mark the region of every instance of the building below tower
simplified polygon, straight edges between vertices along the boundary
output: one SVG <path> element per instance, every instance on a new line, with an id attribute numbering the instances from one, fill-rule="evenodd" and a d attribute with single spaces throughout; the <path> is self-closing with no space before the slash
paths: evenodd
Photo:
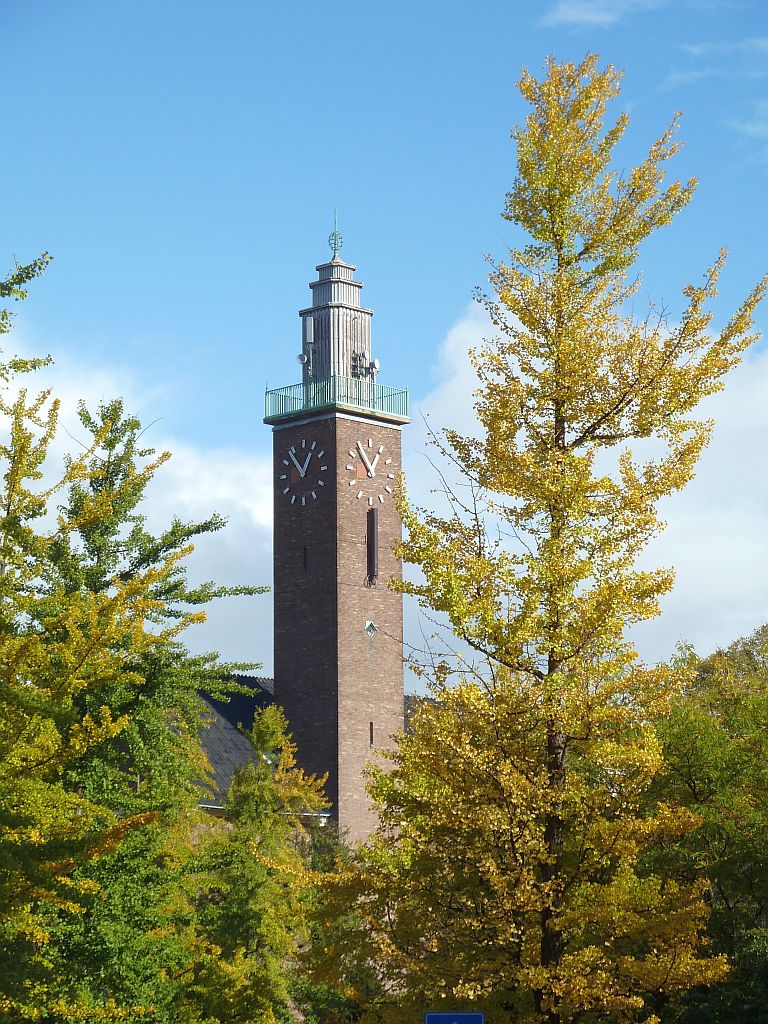
<path id="1" fill-rule="evenodd" d="M 244 675 L 237 675 L 233 680 L 241 687 L 249 687 L 250 693 L 237 692 L 227 701 L 202 694 L 208 706 L 207 720 L 200 734 L 201 744 L 210 762 L 214 786 L 204 786 L 200 801 L 200 807 L 215 816 L 223 816 L 227 793 L 236 770 L 257 759 L 253 747 L 243 732 L 252 729 L 256 713 L 274 702 L 274 680 L 270 678 Z M 408 732 L 409 720 L 421 701 L 430 699 L 406 693 L 404 700 L 404 729 Z M 320 812 L 314 816 L 323 824 L 330 818 L 329 812 Z"/>

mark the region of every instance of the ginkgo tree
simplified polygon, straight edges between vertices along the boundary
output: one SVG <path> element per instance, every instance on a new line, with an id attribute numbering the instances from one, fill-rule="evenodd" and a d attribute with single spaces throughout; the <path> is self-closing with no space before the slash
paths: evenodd
<path id="1" fill-rule="evenodd" d="M 90 449 L 70 462 L 59 480 L 48 486 L 42 477 L 57 423 L 58 403 L 46 389 L 32 396 L 22 384 L 25 375 L 48 363 L 48 359 L 0 359 L 0 649 L 0 1014 L 0 1020 L 97 1020 L 133 1017 L 106 1001 L 99 1007 L 83 1001 L 48 955 L 51 922 L 59 916 L 79 913 L 95 885 L 75 874 L 78 867 L 114 848 L 128 831 L 146 825 L 152 814 L 117 815 L 112 808 L 65 784 L 65 773 L 91 750 L 110 742 L 128 725 L 126 716 L 114 712 L 105 694 L 119 677 L 126 687 L 144 682 L 125 662 L 125 650 L 142 653 L 162 649 L 193 617 L 186 614 L 163 628 L 154 624 L 162 602 L 157 594 L 187 550 L 179 546 L 125 580 L 115 578 L 105 590 L 51 585 L 51 550 L 66 536 L 106 516 L 129 480 L 86 496 L 75 514 L 55 516 L 54 503 L 62 488 L 91 478 Z M 17 267 L 0 285 L 0 299 L 23 300 L 28 282 L 42 273 L 49 259 L 45 255 L 30 264 Z M 0 313 L 0 335 L 11 329 L 11 313 Z M 93 699 L 87 709 L 82 699 L 86 693 Z M 103 438 L 103 431 L 93 440 L 96 448 Z"/>
<path id="2" fill-rule="evenodd" d="M 46 950 L 94 1007 L 106 1004 L 160 1024 L 184 1022 L 272 1024 L 286 1015 L 291 957 L 304 932 L 303 905 L 310 881 L 298 849 L 302 826 L 321 805 L 320 784 L 297 770 L 282 713 L 274 705 L 257 714 L 250 735 L 254 762 L 237 773 L 220 818 L 212 819 L 198 808 L 206 765 L 199 737 L 212 715 L 201 693 L 222 698 L 239 688 L 234 674 L 257 666 L 222 662 L 215 653 L 192 655 L 178 638 L 152 648 L 121 646 L 123 670 L 102 689 L 76 694 L 73 702 L 84 713 L 105 704 L 127 721 L 119 736 L 86 752 L 63 774 L 65 787 L 112 811 L 120 821 L 144 814 L 153 819 L 144 827 L 130 830 L 116 849 L 78 867 L 75 878 L 96 888 L 84 914 L 59 916 Z M 49 548 L 48 590 L 101 593 L 163 564 L 169 553 L 224 527 L 227 521 L 215 514 L 198 523 L 175 520 L 158 534 L 147 527 L 147 486 L 163 484 L 150 470 L 163 456 L 145 445 L 145 430 L 117 399 L 100 404 L 94 415 L 79 404 L 82 444 L 91 451 L 88 479 L 73 482 L 59 506 L 67 520 L 77 519 L 85 506 L 103 492 L 114 495 L 109 507 L 81 528 L 59 536 Z M 189 583 L 185 562 L 179 562 L 154 586 L 152 619 L 159 626 L 177 621 L 216 598 L 261 594 L 265 587 Z"/>
<path id="3" fill-rule="evenodd" d="M 619 94 L 620 74 L 591 55 L 578 64 L 549 62 L 541 80 L 524 70 L 518 86 L 531 111 L 514 133 L 518 172 L 502 215 L 517 227 L 518 244 L 491 269 L 492 294 L 483 298 L 496 334 L 471 354 L 478 379 L 476 437 L 447 428 L 435 441 L 454 469 L 446 475 L 447 512 L 415 508 L 403 494 L 404 560 L 421 571 L 401 588 L 432 613 L 441 613 L 472 658 L 436 659 L 416 666 L 429 680 L 435 700 L 424 704 L 385 771 L 373 771 L 370 790 L 380 815 L 380 828 L 331 886 L 330 914 L 354 906 L 350 928 L 337 938 L 324 974 L 340 975 L 363 959 L 374 965 L 389 996 L 369 1012 L 370 1020 L 403 1020 L 404 1010 L 484 1007 L 490 1023 L 657 1021 L 670 994 L 723 979 L 728 963 L 705 948 L 707 879 L 666 877 L 645 864 L 643 852 L 697 828 L 697 814 L 672 804 L 642 802 L 663 761 L 653 721 L 684 682 L 685 669 L 642 664 L 625 628 L 659 613 L 659 600 L 673 585 L 672 569 L 638 568 L 637 558 L 661 527 L 657 504 L 689 481 L 713 426 L 694 414 L 754 340 L 753 313 L 767 286 L 763 278 L 721 328 L 714 331 L 711 305 L 726 258 L 719 253 L 698 283 L 684 286 L 685 306 L 675 323 L 653 305 L 638 319 L 633 311 L 640 280 L 634 267 L 641 244 L 689 204 L 697 183 L 664 182 L 668 162 L 678 149 L 675 121 L 628 174 L 612 169 L 614 151 L 629 124 L 626 113 L 609 122 L 608 106 Z"/>

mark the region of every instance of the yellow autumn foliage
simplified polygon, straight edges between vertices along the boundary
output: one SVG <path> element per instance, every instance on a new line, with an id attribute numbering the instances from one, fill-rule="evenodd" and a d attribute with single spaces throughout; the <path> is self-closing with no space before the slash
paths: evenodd
<path id="1" fill-rule="evenodd" d="M 653 304 L 639 320 L 634 310 L 640 280 L 633 268 L 640 244 L 690 202 L 696 182 L 664 184 L 667 163 L 677 150 L 674 121 L 637 167 L 623 175 L 611 167 L 612 152 L 628 126 L 627 114 L 607 122 L 609 102 L 618 96 L 620 75 L 591 55 L 579 64 L 549 62 L 541 81 L 525 70 L 518 85 L 531 113 L 515 133 L 519 169 L 503 212 L 529 239 L 493 266 L 485 304 L 497 334 L 471 355 L 478 379 L 476 437 L 447 429 L 434 440 L 451 467 L 444 476 L 447 513 L 413 507 L 403 492 L 404 558 L 421 572 L 401 589 L 448 622 L 464 657 L 428 659 L 415 666 L 432 688 L 393 757 L 391 772 L 373 771 L 369 789 L 381 815 L 380 829 L 332 883 L 330 906 L 351 916 L 330 952 L 339 975 L 362 959 L 375 966 L 385 995 L 367 1019 L 395 1020 L 424 1009 L 482 1008 L 491 1024 L 594 1024 L 612 1021 L 656 1022 L 669 995 L 725 977 L 726 961 L 709 954 L 703 937 L 708 881 L 675 882 L 651 871 L 645 853 L 698 827 L 697 817 L 679 807 L 641 803 L 662 764 L 662 749 L 651 722 L 684 682 L 684 670 L 641 664 L 625 629 L 659 612 L 659 600 L 674 584 L 671 568 L 638 568 L 636 559 L 661 528 L 657 505 L 688 482 L 713 427 L 694 413 L 700 400 L 716 391 L 755 337 L 751 317 L 767 286 L 764 278 L 720 330 L 713 330 L 712 303 L 726 256 L 716 255 L 700 283 L 683 287 L 684 308 L 675 322 Z"/>

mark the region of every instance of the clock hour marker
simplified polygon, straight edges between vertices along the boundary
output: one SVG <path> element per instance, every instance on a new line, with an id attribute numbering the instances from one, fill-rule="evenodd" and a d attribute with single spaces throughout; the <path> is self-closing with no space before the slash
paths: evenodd
<path id="1" fill-rule="evenodd" d="M 317 498 L 317 494 L 314 490 L 311 492 L 313 499 L 315 499 Z"/>
<path id="2" fill-rule="evenodd" d="M 356 456 L 356 452 L 352 449 L 349 450 L 349 455 L 353 457 L 353 458 Z"/>
<path id="3" fill-rule="evenodd" d="M 286 486 L 285 488 L 284 488 L 282 493 L 285 494 L 289 492 L 290 488 Z"/>
<path id="4" fill-rule="evenodd" d="M 388 479 L 394 479 L 394 474 L 392 473 L 388 473 L 387 475 Z"/>
<path id="5" fill-rule="evenodd" d="M 280 476 L 280 480 L 283 480 L 287 479 L 287 474 L 281 474 Z"/>
<path id="6" fill-rule="evenodd" d="M 362 491 L 359 491 L 357 495 L 358 500 L 359 499 L 362 497 L 363 493 Z"/>
<path id="7" fill-rule="evenodd" d="M 369 497 L 368 500 L 369 505 L 373 505 L 373 497 Z"/>
<path id="8" fill-rule="evenodd" d="M 315 441 L 313 441 L 311 445 L 311 450 L 315 451 L 313 450 L 315 449 L 317 442 Z"/>
<path id="9" fill-rule="evenodd" d="M 350 471 L 354 471 L 354 468 L 356 468 L 352 465 L 346 465 L 346 467 L 345 468 Z"/>
<path id="10" fill-rule="evenodd" d="M 389 485 L 385 485 L 385 491 L 391 494 L 392 493 L 392 489 Z"/>
<path id="11" fill-rule="evenodd" d="M 379 495 L 378 498 L 379 502 L 383 504 L 384 503 L 384 499 L 382 495 Z"/>
<path id="12" fill-rule="evenodd" d="M 378 449 L 379 454 L 383 453 L 384 447 L 383 445 L 380 445 Z"/>
<path id="13" fill-rule="evenodd" d="M 371 438 L 368 438 L 368 447 L 371 448 L 373 447 L 373 442 Z"/>
<path id="14" fill-rule="evenodd" d="M 390 457 L 389 459 L 385 460 L 385 465 L 387 465 L 391 464 L 392 460 Z"/>
<path id="15" fill-rule="evenodd" d="M 294 504 L 296 500 L 296 496 L 295 495 L 291 497 L 291 504 Z"/>
<path id="16" fill-rule="evenodd" d="M 291 447 L 289 450 L 291 453 L 296 454 L 296 450 L 295 446 L 291 446 Z"/>
<path id="17" fill-rule="evenodd" d="M 301 445 L 303 450 L 306 446 L 306 439 L 302 439 Z"/>
<path id="18" fill-rule="evenodd" d="M 355 480 L 350 480 L 348 483 L 350 487 L 354 486 L 356 482 Z"/>
<path id="19" fill-rule="evenodd" d="M 302 506 L 305 506 L 306 502 L 306 497 L 304 496 L 302 496 L 301 501 Z"/>
<path id="20" fill-rule="evenodd" d="M 317 482 L 318 486 L 325 486 L 325 484 L 323 480 L 319 479 Z"/>
<path id="21" fill-rule="evenodd" d="M 317 455 L 317 457 L 318 459 L 323 457 L 325 453 L 324 450 L 321 450 Z"/>
<path id="22" fill-rule="evenodd" d="M 321 465 L 320 468 L 321 471 L 326 471 L 328 468 L 328 466 L 326 465 Z"/>
<path id="23" fill-rule="evenodd" d="M 289 464 L 288 460 L 283 459 L 282 461 L 284 465 L 289 466 Z"/>

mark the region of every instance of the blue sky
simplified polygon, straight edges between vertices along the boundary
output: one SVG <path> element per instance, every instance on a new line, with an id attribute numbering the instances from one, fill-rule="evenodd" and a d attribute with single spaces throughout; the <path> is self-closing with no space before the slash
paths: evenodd
<path id="1" fill-rule="evenodd" d="M 498 214 L 514 176 L 514 148 L 508 132 L 526 113 L 514 86 L 523 65 L 538 73 L 548 53 L 563 61 L 594 51 L 626 72 L 621 102 L 632 120 L 619 157 L 628 166 L 641 157 L 678 108 L 683 115 L 676 175 L 701 179 L 695 203 L 643 250 L 644 291 L 678 311 L 682 284 L 698 276 L 723 243 L 732 250 L 719 305 L 724 316 L 768 266 L 766 180 L 768 172 L 768 8 L 763 0 L 574 0 L 381 3 L 204 3 L 199 0 L 2 2 L 4 158 L 0 165 L 1 256 L 7 267 L 49 249 L 56 259 L 22 311 L 17 346 L 54 354 L 63 391 L 95 398 L 113 386 L 130 397 L 145 421 L 158 420 L 152 443 L 171 446 L 178 455 L 177 496 L 187 466 L 190 509 L 206 499 L 233 517 L 232 539 L 200 556 L 209 575 L 226 575 L 242 567 L 268 582 L 270 433 L 261 423 L 263 388 L 294 382 L 299 336 L 297 310 L 307 304 L 315 264 L 324 260 L 335 207 L 345 241 L 343 256 L 358 265 L 365 304 L 374 307 L 374 344 L 385 384 L 408 384 L 417 403 L 439 410 L 441 389 L 469 388 L 455 341 L 483 331 L 468 305 L 485 274 L 484 253 L 502 254 L 516 236 Z M 240 613 L 213 620 L 204 638 L 230 655 L 262 657 L 269 667 L 269 612 L 264 610 L 244 629 Z M 650 653 L 664 655 L 668 640 L 650 643 Z M 157 500 L 157 514 L 174 506 L 165 497 Z M 254 551 L 252 563 L 242 558 L 242 544 Z"/>

